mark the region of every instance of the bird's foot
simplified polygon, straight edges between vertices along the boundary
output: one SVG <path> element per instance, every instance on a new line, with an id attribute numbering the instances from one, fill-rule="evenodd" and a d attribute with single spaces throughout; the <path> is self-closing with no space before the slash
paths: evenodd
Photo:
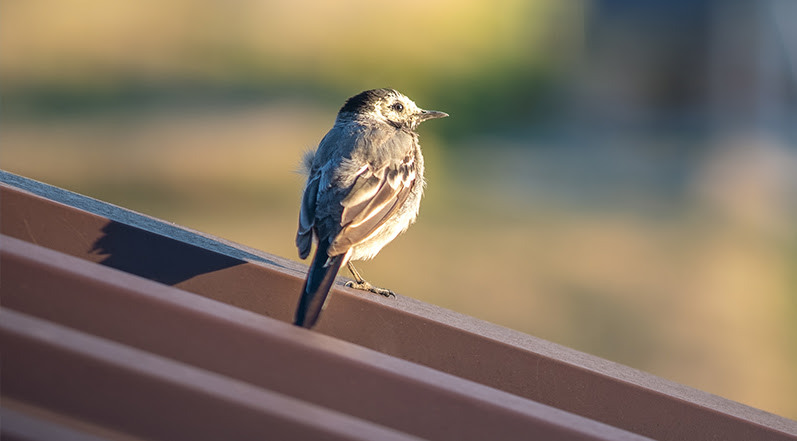
<path id="1" fill-rule="evenodd" d="M 387 297 L 397 298 L 394 292 L 388 289 L 381 288 L 373 286 L 368 282 L 363 280 L 362 282 L 349 281 L 345 283 L 345 286 L 356 289 L 361 290 L 367 291 L 381 295 Z"/>

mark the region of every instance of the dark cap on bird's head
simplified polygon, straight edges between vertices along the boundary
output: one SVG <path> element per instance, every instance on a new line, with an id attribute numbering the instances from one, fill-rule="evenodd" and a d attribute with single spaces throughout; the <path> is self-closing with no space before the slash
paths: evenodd
<path id="1" fill-rule="evenodd" d="M 430 119 L 446 117 L 449 115 L 443 112 L 424 110 L 417 107 L 414 102 L 404 95 L 393 89 L 384 88 L 364 91 L 348 99 L 338 113 L 338 119 L 370 118 L 390 124 L 397 128 L 403 127 L 413 129 L 422 122 Z"/>

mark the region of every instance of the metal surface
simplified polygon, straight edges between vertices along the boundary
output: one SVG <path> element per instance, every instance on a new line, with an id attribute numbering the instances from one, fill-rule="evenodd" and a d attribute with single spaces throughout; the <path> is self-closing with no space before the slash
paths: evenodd
<path id="1" fill-rule="evenodd" d="M 325 336 L 302 330 L 290 325 L 109 268 L 90 263 L 12 238 L 2 237 L 4 243 L 0 263 L 4 269 L 2 307 L 90 334 L 246 383 L 270 391 L 328 408 L 426 439 L 479 440 L 494 437 L 510 440 L 538 436 L 544 439 L 640 439 L 635 435 L 522 398 Z"/>
<path id="2" fill-rule="evenodd" d="M 297 439 L 328 440 L 384 440 L 407 441 L 419 439 L 332 411 L 221 376 L 8 310 L 0 311 L 0 343 L 3 349 L 3 394 L 18 400 L 56 409 L 75 417 L 148 439 L 177 440 Z"/>
<path id="3" fill-rule="evenodd" d="M 243 374 L 230 371 L 235 363 L 219 366 L 221 359 L 241 359 L 239 369 L 256 365 L 247 351 L 224 353 L 249 338 L 248 351 L 264 356 L 265 340 L 295 336 L 301 344 L 319 344 L 319 348 L 304 352 L 275 345 L 265 353 L 281 354 L 282 365 L 243 380 L 392 427 L 390 419 L 373 408 L 385 405 L 368 392 L 373 388 L 401 405 L 392 406 L 397 420 L 414 420 L 400 429 L 424 437 L 433 435 L 434 424 L 450 428 L 443 416 L 433 413 L 438 403 L 422 393 L 418 400 L 413 393 L 439 381 L 439 375 L 460 377 L 490 387 L 466 387 L 461 393 L 475 399 L 490 398 L 494 388 L 507 392 L 493 404 L 510 413 L 501 403 L 541 403 L 655 439 L 797 439 L 797 423 L 554 344 L 401 296 L 394 301 L 336 286 L 316 332 L 305 332 L 274 321 L 265 336 L 214 321 L 179 319 L 187 311 L 174 307 L 144 308 L 156 301 L 130 294 L 101 307 L 102 287 L 90 298 L 55 299 L 47 296 L 25 307 L 29 313 L 111 339 L 110 326 L 129 319 L 125 344 L 142 348 L 140 338 L 157 343 L 145 349 L 239 379 Z M 291 318 L 305 269 L 301 265 L 149 218 L 120 208 L 8 174 L 0 175 L 7 184 L 0 187 L 0 228 L 4 234 L 104 266 L 88 264 L 82 271 L 109 271 L 108 266 L 240 308 L 286 322 Z M 336 338 L 381 352 L 379 362 L 366 367 L 353 359 L 344 363 L 319 349 L 344 344 Z M 390 367 L 406 360 L 432 368 L 396 379 Z M 54 267 L 32 269 L 23 281 L 57 273 Z M 326 376 L 348 388 L 319 390 Z M 115 308 L 136 312 L 124 320 L 112 313 Z M 284 382 L 263 379 L 284 371 Z M 299 378 L 310 379 L 315 388 L 303 388 Z M 359 410 L 342 398 L 337 394 L 363 404 Z M 68 273 L 78 266 L 73 259 L 62 271 Z M 432 413 L 413 416 L 412 406 Z M 312 371 L 311 365 L 330 366 L 330 370 Z M 423 402 L 433 402 L 432 411 L 421 406 Z M 340 352 L 364 349 L 349 345 Z M 98 310 L 77 307 L 94 303 Z M 90 296 L 92 291 L 84 286 L 82 295 Z M 441 395 L 453 394 L 457 389 L 453 387 Z M 461 422 L 466 428 L 471 414 Z M 175 340 L 162 337 L 174 333 Z M 491 424 L 482 420 L 476 426 Z"/>
<path id="4" fill-rule="evenodd" d="M 142 438 L 134 437 L 70 418 L 60 414 L 3 397 L 3 405 L 0 409 L 0 439 L 7 441 L 23 440 L 31 441 L 142 441 Z"/>

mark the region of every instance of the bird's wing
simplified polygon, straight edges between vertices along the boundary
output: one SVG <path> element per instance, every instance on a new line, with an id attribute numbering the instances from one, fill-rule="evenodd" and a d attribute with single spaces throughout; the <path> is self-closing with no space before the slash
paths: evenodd
<path id="1" fill-rule="evenodd" d="M 311 250 L 312 244 L 313 227 L 315 222 L 315 215 L 320 175 L 316 175 L 309 179 L 303 194 L 299 217 L 299 223 L 296 240 L 296 244 L 299 251 L 300 258 L 305 259 L 309 254 Z"/>
<path id="2" fill-rule="evenodd" d="M 328 251 L 329 256 L 333 256 L 344 253 L 352 247 L 366 239 L 387 221 L 406 201 L 417 177 L 413 155 L 406 155 L 401 161 L 390 161 L 378 168 L 368 164 L 361 167 L 353 185 L 346 196 L 341 202 L 343 209 L 341 220 L 342 229 L 332 243 Z"/>

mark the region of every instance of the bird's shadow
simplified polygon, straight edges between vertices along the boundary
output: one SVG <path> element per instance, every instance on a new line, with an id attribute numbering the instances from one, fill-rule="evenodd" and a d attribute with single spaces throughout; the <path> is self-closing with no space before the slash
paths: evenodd
<path id="1" fill-rule="evenodd" d="M 105 257 L 98 263 L 168 285 L 174 285 L 198 275 L 215 271 L 246 263 L 243 259 L 234 257 L 189 243 L 122 223 L 111 221 L 101 229 L 103 235 L 92 244 L 91 253 Z M 203 237 L 199 237 L 202 241 L 212 243 L 214 248 L 228 248 L 236 254 L 242 254 L 242 251 L 217 241 Z M 267 261 L 259 256 L 248 255 L 243 257 L 261 261 Z"/>

